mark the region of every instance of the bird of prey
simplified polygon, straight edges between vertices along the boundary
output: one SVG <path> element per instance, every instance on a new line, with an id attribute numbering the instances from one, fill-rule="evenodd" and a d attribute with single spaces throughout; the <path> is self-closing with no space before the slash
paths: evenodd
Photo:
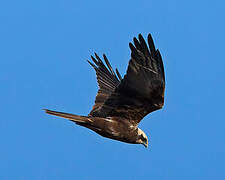
<path id="1" fill-rule="evenodd" d="M 162 58 L 158 49 L 156 50 L 150 33 L 147 38 L 148 46 L 141 34 L 139 34 L 138 39 L 133 37 L 133 43 L 128 43 L 131 50 L 131 56 L 126 74 L 123 79 L 117 69 L 115 74 L 105 54 L 103 54 L 104 63 L 100 57 L 95 52 L 95 57 L 91 56 L 92 61 L 87 61 L 94 69 L 96 73 L 99 89 L 95 101 L 95 103 L 90 113 L 86 116 L 81 116 L 68 113 L 54 111 L 45 109 L 46 113 L 68 119 L 74 122 L 78 125 L 88 128 L 105 137 L 124 142 L 134 144 L 142 144 L 146 147 L 148 147 L 148 139 L 146 135 L 138 126 L 139 123 L 146 115 L 163 107 L 164 103 L 165 78 Z"/>

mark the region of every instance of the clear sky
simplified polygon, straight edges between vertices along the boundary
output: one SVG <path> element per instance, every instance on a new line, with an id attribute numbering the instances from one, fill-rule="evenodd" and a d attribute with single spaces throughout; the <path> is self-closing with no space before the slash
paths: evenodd
<path id="1" fill-rule="evenodd" d="M 174 0 L 110 1 L 96 0 L 38 0 L 34 1 L 24 0 L 9 0 L 0 2 L 0 110 L 1 114 L 0 125 L 0 179 L 33 180 L 60 180 L 65 179 L 86 180 L 103 179 L 112 180 L 116 179 L 187 180 L 200 180 L 225 179 L 225 111 L 224 107 L 225 93 L 225 58 L 224 54 L 225 30 L 224 0 L 190 0 L 186 1 Z M 164 109 L 153 113 L 144 118 L 140 125 L 149 137 L 150 146 L 147 150 L 141 145 L 131 145 L 104 138 L 87 129 L 77 126 L 69 121 L 45 114 L 41 109 L 46 108 L 83 115 L 87 115 L 92 107 L 97 90 L 97 85 L 94 71 L 86 61 L 96 51 L 99 55 L 106 54 L 113 67 L 117 67 L 123 76 L 125 74 L 130 54 L 128 43 L 141 32 L 146 39 L 148 32 L 152 34 L 156 47 L 160 49 L 164 61 L 166 77 L 166 89 Z"/>

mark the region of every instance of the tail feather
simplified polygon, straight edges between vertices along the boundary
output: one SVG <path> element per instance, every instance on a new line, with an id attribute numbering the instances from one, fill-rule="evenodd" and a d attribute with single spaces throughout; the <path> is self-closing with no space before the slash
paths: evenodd
<path id="1" fill-rule="evenodd" d="M 46 109 L 44 109 L 47 114 L 53 115 L 68 119 L 75 122 L 80 123 L 84 123 L 93 121 L 91 119 L 85 116 L 81 116 L 68 113 L 54 111 Z"/>

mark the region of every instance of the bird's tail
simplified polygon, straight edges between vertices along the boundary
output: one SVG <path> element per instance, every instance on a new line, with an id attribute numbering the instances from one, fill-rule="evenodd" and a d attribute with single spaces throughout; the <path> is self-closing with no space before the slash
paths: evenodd
<path id="1" fill-rule="evenodd" d="M 68 113 L 54 111 L 46 109 L 44 109 L 47 114 L 49 114 L 57 116 L 68 119 L 74 122 L 79 123 L 84 123 L 91 122 L 93 121 L 89 118 L 85 116 L 81 116 Z"/>

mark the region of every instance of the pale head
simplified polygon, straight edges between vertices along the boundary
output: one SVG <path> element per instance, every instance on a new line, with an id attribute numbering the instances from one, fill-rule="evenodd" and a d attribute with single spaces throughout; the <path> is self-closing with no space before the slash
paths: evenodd
<path id="1" fill-rule="evenodd" d="M 148 145 L 148 138 L 144 132 L 139 128 L 138 129 L 138 138 L 137 143 L 139 144 L 143 144 L 147 149 Z"/>

